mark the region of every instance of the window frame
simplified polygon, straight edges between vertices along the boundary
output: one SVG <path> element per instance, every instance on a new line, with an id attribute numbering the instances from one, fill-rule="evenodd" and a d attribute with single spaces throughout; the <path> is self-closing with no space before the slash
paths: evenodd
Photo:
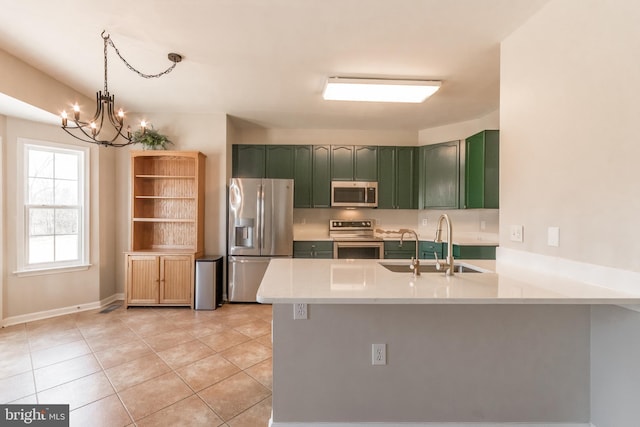
<path id="1" fill-rule="evenodd" d="M 17 181 L 16 189 L 17 223 L 17 267 L 16 274 L 20 275 L 43 274 L 89 269 L 90 206 L 90 193 L 89 189 L 90 165 L 90 152 L 89 148 L 47 141 L 22 138 L 18 138 Z M 53 209 L 68 209 L 69 205 L 79 210 L 78 239 L 79 258 L 73 260 L 33 263 L 29 264 L 29 240 L 30 228 L 29 215 L 31 210 L 43 207 L 49 207 Z M 33 204 L 28 204 L 29 178 L 29 150 L 46 151 L 55 153 L 72 154 L 78 156 L 78 195 L 79 199 L 77 205 Z"/>

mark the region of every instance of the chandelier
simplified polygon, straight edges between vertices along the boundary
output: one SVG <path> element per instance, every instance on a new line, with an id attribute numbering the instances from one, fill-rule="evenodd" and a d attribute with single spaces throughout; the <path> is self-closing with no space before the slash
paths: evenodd
<path id="1" fill-rule="evenodd" d="M 72 117 L 69 117 L 66 111 L 61 112 L 62 124 L 62 129 L 75 138 L 85 142 L 97 144 L 104 146 L 123 147 L 134 143 L 132 132 L 129 126 L 123 131 L 125 114 L 121 107 L 116 113 L 114 105 L 114 95 L 109 94 L 107 80 L 107 49 L 109 44 L 113 48 L 118 56 L 126 65 L 132 71 L 144 78 L 158 78 L 172 71 L 178 62 L 182 62 L 182 56 L 176 53 L 169 53 L 168 58 L 173 64 L 161 73 L 151 75 L 142 73 L 130 65 L 122 56 L 108 34 L 104 30 L 101 34 L 104 44 L 104 94 L 101 90 L 96 93 L 96 111 L 93 117 L 87 121 L 80 120 L 80 108 L 76 102 L 73 106 Z M 143 119 L 140 124 L 140 132 L 144 134 L 147 124 Z M 111 128 L 106 127 L 107 123 L 111 124 Z"/>

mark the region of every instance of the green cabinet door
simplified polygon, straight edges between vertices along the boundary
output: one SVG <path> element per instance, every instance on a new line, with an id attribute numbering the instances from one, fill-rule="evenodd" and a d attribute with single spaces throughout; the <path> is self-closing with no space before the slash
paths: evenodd
<path id="1" fill-rule="evenodd" d="M 417 209 L 417 166 L 416 147 L 411 147 L 380 146 L 378 149 L 378 208 L 387 209 Z"/>
<path id="2" fill-rule="evenodd" d="M 416 246 L 417 242 L 413 241 L 403 241 L 401 245 L 399 240 L 395 241 L 384 240 L 384 259 L 410 259 L 415 256 L 416 252 Z"/>
<path id="3" fill-rule="evenodd" d="M 234 145 L 232 148 L 232 176 L 240 178 L 265 178 L 265 145 Z"/>
<path id="4" fill-rule="evenodd" d="M 313 145 L 312 168 L 312 207 L 330 207 L 331 167 L 331 151 L 330 146 L 325 146 Z"/>
<path id="5" fill-rule="evenodd" d="M 267 145 L 265 148 L 265 157 L 266 155 L 265 166 L 266 171 L 265 174 L 266 178 L 293 179 L 294 177 L 294 161 L 295 147 L 290 145 Z"/>
<path id="6" fill-rule="evenodd" d="M 460 145 L 459 141 L 453 141 L 444 143 L 430 145 L 422 147 L 423 165 L 422 196 L 423 200 L 422 204 L 422 208 L 446 209 L 455 209 L 459 208 Z"/>
<path id="7" fill-rule="evenodd" d="M 333 258 L 333 241 L 293 241 L 293 258 Z"/>
<path id="8" fill-rule="evenodd" d="M 495 130 L 486 130 L 472 136 L 465 140 L 465 208 L 499 208 L 499 131 Z"/>
<path id="9" fill-rule="evenodd" d="M 377 170 L 377 146 L 354 146 L 354 170 L 353 179 L 356 181 L 378 181 Z"/>
<path id="10" fill-rule="evenodd" d="M 347 146 L 337 145 L 331 147 L 331 176 L 332 180 L 347 181 L 377 181 L 377 146 Z"/>
<path id="11" fill-rule="evenodd" d="M 396 203 L 397 199 L 396 192 L 396 171 L 397 163 L 396 159 L 397 147 L 381 146 L 378 149 L 378 209 L 392 209 L 396 208 Z"/>
<path id="12" fill-rule="evenodd" d="M 331 146 L 331 179 L 335 180 L 352 181 L 354 174 L 354 146 Z"/>
<path id="13" fill-rule="evenodd" d="M 309 145 L 302 146 L 294 146 L 294 208 L 312 208 L 312 166 L 313 148 Z"/>
<path id="14" fill-rule="evenodd" d="M 443 257 L 442 250 L 443 252 L 443 243 L 437 243 L 433 241 L 420 241 L 419 245 L 420 257 L 422 259 L 437 259 L 435 258 L 442 259 Z"/>
<path id="15" fill-rule="evenodd" d="M 417 186 L 417 174 L 418 170 L 417 166 L 416 151 L 416 147 L 397 147 L 396 152 L 397 171 L 396 178 L 396 208 L 403 209 L 415 209 L 418 207 Z"/>

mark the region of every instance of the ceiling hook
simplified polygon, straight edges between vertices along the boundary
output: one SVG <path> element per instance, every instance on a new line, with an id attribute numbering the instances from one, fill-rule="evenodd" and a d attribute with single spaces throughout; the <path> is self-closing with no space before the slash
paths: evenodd
<path id="1" fill-rule="evenodd" d="M 104 40 L 108 40 L 110 37 L 110 36 L 108 33 L 105 37 L 106 30 L 103 30 L 101 34 L 101 36 Z"/>

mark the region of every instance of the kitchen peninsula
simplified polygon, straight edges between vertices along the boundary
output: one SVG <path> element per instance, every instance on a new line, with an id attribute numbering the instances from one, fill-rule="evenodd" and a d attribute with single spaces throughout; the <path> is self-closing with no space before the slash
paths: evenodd
<path id="1" fill-rule="evenodd" d="M 603 304 L 622 305 L 640 303 L 640 296 L 559 278 L 533 274 L 460 273 L 448 278 L 442 273 L 424 273 L 417 278 L 410 273 L 395 273 L 382 266 L 382 260 L 330 260 L 289 259 L 271 261 L 258 292 L 258 302 L 273 303 L 273 426 L 311 426 L 318 423 L 389 426 L 405 423 L 434 426 L 440 423 L 466 423 L 471 426 L 504 425 L 556 426 L 565 423 L 575 426 L 588 426 L 590 417 L 590 306 Z M 381 343 L 386 351 L 385 364 L 372 365 L 372 347 Z M 307 304 L 307 319 L 293 320 L 295 303 Z M 461 263 L 487 272 L 493 268 L 493 261 Z"/>

